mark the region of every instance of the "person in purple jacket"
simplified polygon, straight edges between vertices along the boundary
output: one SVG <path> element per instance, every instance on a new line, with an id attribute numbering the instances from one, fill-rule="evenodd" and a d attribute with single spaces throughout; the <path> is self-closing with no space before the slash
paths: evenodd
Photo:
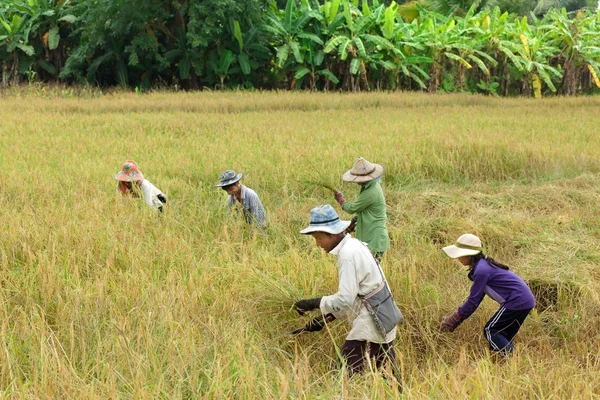
<path id="1" fill-rule="evenodd" d="M 533 294 L 522 278 L 510 271 L 508 267 L 484 255 L 481 241 L 477 236 L 470 234 L 463 234 L 457 239 L 456 244 L 442 248 L 450 258 L 457 259 L 465 266 L 470 266 L 468 277 L 473 282 L 468 299 L 456 312 L 443 318 L 440 325 L 440 330 L 446 332 L 452 332 L 477 309 L 486 294 L 500 304 L 500 308 L 492 316 L 484 327 L 484 335 L 490 346 L 491 350 L 497 352 L 504 357 L 510 355 L 514 348 L 511 342 L 519 330 L 525 319 L 536 304 Z"/>

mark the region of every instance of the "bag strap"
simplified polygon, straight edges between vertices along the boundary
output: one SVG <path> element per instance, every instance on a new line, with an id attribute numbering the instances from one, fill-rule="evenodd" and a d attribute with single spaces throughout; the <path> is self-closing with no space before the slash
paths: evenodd
<path id="1" fill-rule="evenodd" d="M 381 276 L 383 283 L 388 286 L 388 288 L 389 290 L 389 286 L 386 279 L 381 267 L 380 264 L 377 259 L 371 251 L 369 249 L 369 251 L 377 266 Z"/>
<path id="2" fill-rule="evenodd" d="M 384 286 L 387 286 L 389 292 L 391 293 L 391 291 L 388 284 L 384 274 L 380 265 L 376 258 L 367 246 L 365 246 L 368 250 L 376 264 L 379 271 L 382 279 L 382 283 L 376 288 L 372 291 L 368 293 L 365 295 L 360 295 L 359 293 L 358 297 L 361 299 L 367 298 L 373 295 L 377 292 L 381 290 Z"/>

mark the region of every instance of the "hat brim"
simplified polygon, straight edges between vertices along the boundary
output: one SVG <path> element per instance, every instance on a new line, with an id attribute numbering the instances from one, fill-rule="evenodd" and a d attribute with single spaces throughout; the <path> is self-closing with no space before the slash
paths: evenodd
<path id="1" fill-rule="evenodd" d="M 301 234 L 309 234 L 315 232 L 323 232 L 331 234 L 338 234 L 343 232 L 351 225 L 351 221 L 340 220 L 333 224 L 323 225 L 310 225 L 306 228 L 300 231 Z"/>
<path id="2" fill-rule="evenodd" d="M 133 177 L 128 174 L 123 173 L 123 171 L 120 171 L 119 173 L 115 175 L 115 179 L 119 181 L 128 182 L 132 182 L 139 181 L 144 179 L 143 174 L 139 172 L 133 176 Z"/>
<path id="3" fill-rule="evenodd" d="M 383 175 L 384 170 L 383 166 L 377 164 L 373 164 L 375 167 L 374 171 L 367 175 L 355 175 L 349 170 L 342 175 L 342 180 L 345 182 L 349 182 L 360 183 L 367 182 L 380 177 Z"/>
<path id="4" fill-rule="evenodd" d="M 454 245 L 444 247 L 443 250 L 450 258 L 454 259 L 459 258 L 465 256 L 472 256 L 481 253 L 481 250 L 477 250 L 467 249 L 460 248 Z"/>
<path id="5" fill-rule="evenodd" d="M 243 173 L 238 173 L 235 178 L 231 179 L 227 181 L 223 181 L 215 185 L 217 187 L 221 187 L 228 186 L 234 184 L 239 181 L 243 177 Z"/>

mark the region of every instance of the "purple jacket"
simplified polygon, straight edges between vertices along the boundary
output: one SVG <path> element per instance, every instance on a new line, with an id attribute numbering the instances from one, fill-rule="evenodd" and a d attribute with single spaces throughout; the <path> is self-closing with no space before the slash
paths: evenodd
<path id="1" fill-rule="evenodd" d="M 536 305 L 535 300 L 531 291 L 523 279 L 511 271 L 491 266 L 485 259 L 480 259 L 469 275 L 473 282 L 468 299 L 462 306 L 458 308 L 458 312 L 463 319 L 468 318 L 477 308 L 486 294 L 491 298 L 507 309 L 513 311 L 531 309 Z"/>

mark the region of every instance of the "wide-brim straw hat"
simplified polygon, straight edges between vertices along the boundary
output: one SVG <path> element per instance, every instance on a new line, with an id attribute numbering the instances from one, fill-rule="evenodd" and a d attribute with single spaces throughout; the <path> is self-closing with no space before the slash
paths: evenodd
<path id="1" fill-rule="evenodd" d="M 139 170 L 138 166 L 136 162 L 132 160 L 128 160 L 123 163 L 121 170 L 115 175 L 115 179 L 119 181 L 130 182 L 139 181 L 144 179 L 143 174 Z"/>
<path id="2" fill-rule="evenodd" d="M 310 221 L 308 227 L 300 231 L 301 234 L 309 234 L 315 232 L 323 232 L 331 234 L 338 234 L 343 232 L 347 229 L 351 222 L 352 221 L 345 221 L 340 219 L 336 211 L 330 204 L 314 207 L 310 212 Z"/>
<path id="3" fill-rule="evenodd" d="M 366 160 L 361 157 L 354 163 L 353 167 L 342 175 L 342 180 L 346 182 L 350 182 L 361 183 L 370 181 L 379 177 L 383 175 L 384 169 L 381 165 L 372 163 Z"/>
<path id="4" fill-rule="evenodd" d="M 481 240 L 476 236 L 472 234 L 463 234 L 457 239 L 455 244 L 443 248 L 443 250 L 449 257 L 454 259 L 459 258 L 465 256 L 472 256 L 480 253 L 483 251 L 482 244 Z"/>
<path id="5" fill-rule="evenodd" d="M 225 170 L 220 176 L 220 182 L 214 186 L 221 187 L 223 187 L 228 186 L 234 184 L 240 180 L 243 176 L 243 173 L 237 173 L 236 175 L 235 171 L 231 170 Z"/>

